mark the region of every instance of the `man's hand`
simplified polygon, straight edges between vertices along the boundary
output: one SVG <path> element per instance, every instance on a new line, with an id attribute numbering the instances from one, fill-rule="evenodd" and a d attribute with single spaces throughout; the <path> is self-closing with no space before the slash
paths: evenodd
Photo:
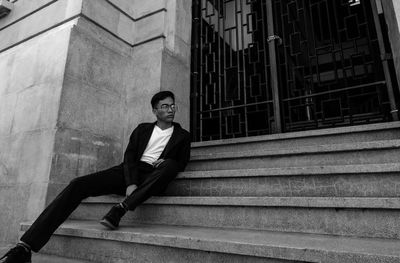
<path id="1" fill-rule="evenodd" d="M 153 163 L 153 167 L 156 168 L 163 162 L 166 160 L 163 159 L 159 159 Z"/>
<path id="2" fill-rule="evenodd" d="M 137 189 L 137 185 L 133 184 L 131 185 L 129 185 L 126 190 L 126 196 L 130 196 L 134 190 L 135 191 Z"/>

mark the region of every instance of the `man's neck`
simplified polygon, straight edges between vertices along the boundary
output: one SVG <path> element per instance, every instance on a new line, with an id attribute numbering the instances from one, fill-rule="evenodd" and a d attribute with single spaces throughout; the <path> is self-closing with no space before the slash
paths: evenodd
<path id="1" fill-rule="evenodd" d="M 156 125 L 162 130 L 168 129 L 168 128 L 172 127 L 172 122 L 170 123 L 157 121 Z"/>

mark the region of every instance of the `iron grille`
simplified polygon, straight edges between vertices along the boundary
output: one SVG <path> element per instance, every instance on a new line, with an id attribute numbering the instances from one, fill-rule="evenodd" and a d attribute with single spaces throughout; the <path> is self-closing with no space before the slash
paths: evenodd
<path id="1" fill-rule="evenodd" d="M 275 30 L 278 35 L 282 36 L 282 44 L 277 47 L 277 64 L 279 75 L 279 88 L 281 100 L 284 131 L 290 131 L 384 121 L 391 119 L 387 85 L 381 59 L 380 45 L 374 20 L 374 13 L 369 0 L 360 1 L 338 0 L 273 0 Z"/>
<path id="2" fill-rule="evenodd" d="M 300 130 L 391 120 L 390 112 L 393 108 L 387 92 L 391 87 L 388 83 L 381 60 L 382 49 L 375 21 L 376 16 L 369 0 L 360 1 L 338 0 L 193 0 L 192 58 L 192 115 L 191 122 L 194 141 L 213 140 Z"/>

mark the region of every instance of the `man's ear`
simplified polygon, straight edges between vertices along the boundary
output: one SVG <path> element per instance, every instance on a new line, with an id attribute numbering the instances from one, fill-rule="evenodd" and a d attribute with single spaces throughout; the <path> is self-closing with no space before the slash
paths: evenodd
<path id="1" fill-rule="evenodd" d="M 155 116 L 156 114 L 157 109 L 153 108 L 152 111 Z"/>

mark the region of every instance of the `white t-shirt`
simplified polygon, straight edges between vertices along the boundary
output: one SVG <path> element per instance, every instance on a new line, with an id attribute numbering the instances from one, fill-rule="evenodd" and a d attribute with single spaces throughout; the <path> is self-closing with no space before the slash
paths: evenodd
<path id="1" fill-rule="evenodd" d="M 140 160 L 141 161 L 148 163 L 152 165 L 155 161 L 159 159 L 160 156 L 168 142 L 173 132 L 175 126 L 171 126 L 171 127 L 164 130 L 160 129 L 157 125 L 155 125 L 150 139 Z"/>

